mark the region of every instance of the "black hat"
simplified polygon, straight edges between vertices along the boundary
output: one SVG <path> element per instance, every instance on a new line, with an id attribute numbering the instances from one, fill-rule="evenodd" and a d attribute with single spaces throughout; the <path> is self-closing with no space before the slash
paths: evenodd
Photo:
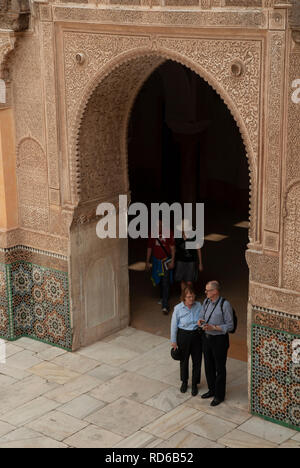
<path id="1" fill-rule="evenodd" d="M 172 346 L 171 351 L 171 357 L 175 360 L 180 361 L 182 358 L 182 354 L 178 347 L 175 350 Z"/>

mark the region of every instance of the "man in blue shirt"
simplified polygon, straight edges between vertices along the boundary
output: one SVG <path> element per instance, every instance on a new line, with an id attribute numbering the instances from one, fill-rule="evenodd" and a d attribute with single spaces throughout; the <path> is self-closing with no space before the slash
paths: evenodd
<path id="1" fill-rule="evenodd" d="M 226 365 L 229 346 L 229 339 L 228 332 L 234 329 L 233 311 L 229 301 L 222 301 L 220 294 L 220 285 L 218 281 L 210 281 L 206 286 L 205 292 L 207 296 L 201 309 L 199 324 L 202 328 L 204 332 L 203 337 L 203 346 L 206 377 L 209 391 L 201 397 L 206 398 L 214 397 L 211 406 L 216 406 L 225 400 L 226 386 Z"/>
<path id="2" fill-rule="evenodd" d="M 192 373 L 192 396 L 196 396 L 198 393 L 198 389 L 197 385 L 200 383 L 202 354 L 202 345 L 201 338 L 198 332 L 198 322 L 200 317 L 201 303 L 195 301 L 195 293 L 191 287 L 186 287 L 182 294 L 182 302 L 175 307 L 174 310 L 171 323 L 171 343 L 174 350 L 178 347 L 183 357 L 180 363 L 180 373 L 182 384 L 180 389 L 182 393 L 185 393 L 187 389 L 189 374 L 189 358 L 191 355 L 193 364 Z"/>

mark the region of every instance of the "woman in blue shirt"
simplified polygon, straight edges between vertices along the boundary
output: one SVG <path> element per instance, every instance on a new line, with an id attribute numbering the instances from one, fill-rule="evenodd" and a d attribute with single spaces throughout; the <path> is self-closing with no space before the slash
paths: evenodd
<path id="1" fill-rule="evenodd" d="M 196 396 L 198 393 L 198 389 L 197 385 L 200 384 L 202 356 L 202 343 L 201 338 L 198 332 L 198 320 L 200 319 L 201 303 L 196 301 L 194 291 L 191 287 L 187 287 L 183 290 L 182 297 L 182 302 L 175 307 L 174 310 L 171 323 L 171 344 L 174 349 L 179 348 L 183 357 L 180 363 L 180 375 L 182 383 L 180 390 L 184 394 L 187 390 L 189 375 L 189 358 L 192 357 L 192 396 Z"/>

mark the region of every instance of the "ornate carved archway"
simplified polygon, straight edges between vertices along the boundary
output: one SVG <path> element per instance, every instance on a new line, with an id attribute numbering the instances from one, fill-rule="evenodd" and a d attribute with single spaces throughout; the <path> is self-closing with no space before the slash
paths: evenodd
<path id="1" fill-rule="evenodd" d="M 120 53 L 114 59 L 106 60 L 97 70 L 94 57 L 92 74 L 88 43 L 84 53 L 73 54 L 81 48 L 72 46 L 73 57 L 69 56 L 67 61 L 72 77 L 76 71 L 77 78 L 68 116 L 72 122 L 69 143 L 72 202 L 77 205 L 71 229 L 71 246 L 72 255 L 71 276 L 73 303 L 80 304 L 81 313 L 74 312 L 74 347 L 90 342 L 93 335 L 98 338 L 104 335 L 106 327 L 111 331 L 127 324 L 129 317 L 129 307 L 124 297 L 128 297 L 128 270 L 127 245 L 121 240 L 100 240 L 95 237 L 96 207 L 101 201 L 112 202 L 117 206 L 119 194 L 129 194 L 127 162 L 127 132 L 131 111 L 137 94 L 148 77 L 163 61 L 170 59 L 189 67 L 211 85 L 228 107 L 239 128 L 247 151 L 251 176 L 251 225 L 250 234 L 251 242 L 255 242 L 257 230 L 257 188 L 259 143 L 260 49 L 255 42 L 247 43 L 221 40 L 169 39 L 168 48 L 159 45 L 160 38 L 152 38 L 151 47 L 132 47 Z M 113 272 L 114 292 L 112 302 L 104 308 L 112 311 L 110 317 L 97 317 L 97 301 L 91 301 L 92 293 L 99 297 L 105 293 L 100 291 L 98 282 L 94 289 L 90 287 L 91 271 L 95 272 L 104 259 L 108 261 L 106 273 Z M 125 40 L 114 38 L 117 44 L 112 44 L 109 51 L 105 51 L 105 59 L 121 40 L 123 49 Z M 83 88 L 79 86 L 84 82 L 85 71 L 91 78 Z M 101 50 L 103 54 L 103 36 L 93 39 L 102 42 Z M 72 248 L 81 243 L 81 248 L 75 252 Z M 93 329 L 88 329 L 86 323 L 94 323 Z M 101 284 L 106 284 L 111 280 L 105 277 Z M 87 297 L 87 279 L 89 277 L 89 292 Z M 79 98 L 75 102 L 74 93 Z M 83 285 L 80 292 L 78 284 Z M 219 61 L 216 53 L 219 49 Z M 181 53 L 177 52 L 180 44 Z"/>
<path id="2" fill-rule="evenodd" d="M 121 54 L 106 64 L 95 75 L 84 89 L 80 103 L 76 109 L 72 132 L 69 139 L 72 196 L 73 202 L 83 204 L 94 198 L 86 185 L 88 178 L 88 172 L 87 153 L 83 155 L 81 142 L 83 133 L 92 130 L 93 110 L 98 99 L 98 109 L 105 108 L 110 120 L 106 125 L 103 121 L 106 117 L 102 114 L 102 129 L 106 134 L 110 133 L 111 140 L 115 140 L 113 132 L 121 133 L 120 144 L 118 152 L 126 172 L 126 180 L 122 190 L 128 191 L 127 170 L 127 128 L 132 107 L 135 99 L 142 85 L 156 67 L 165 60 L 170 59 L 182 64 L 199 74 L 219 95 L 229 109 L 238 126 L 246 148 L 251 176 L 251 216 L 250 241 L 255 243 L 256 237 L 257 204 L 256 193 L 258 173 L 259 135 L 259 87 L 260 77 L 258 72 L 260 68 L 259 49 L 238 54 L 237 48 L 231 47 L 227 51 L 226 63 L 218 64 L 212 60 L 213 54 L 206 55 L 206 63 L 200 63 L 188 57 L 173 50 L 158 47 L 155 42 L 155 49 L 138 48 Z M 97 187 L 105 185 L 102 172 L 102 182 L 94 180 L 95 186 L 94 200 L 97 196 Z M 118 125 L 112 126 L 112 115 L 117 115 Z M 80 56 L 83 63 L 89 59 L 85 56 Z M 116 105 L 120 106 L 117 114 L 115 109 Z M 116 193 L 110 192 L 106 195 L 116 195 Z M 118 100 L 115 95 L 120 92 Z M 221 44 L 227 41 L 216 41 Z M 222 64 L 224 69 L 219 69 Z M 91 168 L 95 167 L 92 162 Z"/>

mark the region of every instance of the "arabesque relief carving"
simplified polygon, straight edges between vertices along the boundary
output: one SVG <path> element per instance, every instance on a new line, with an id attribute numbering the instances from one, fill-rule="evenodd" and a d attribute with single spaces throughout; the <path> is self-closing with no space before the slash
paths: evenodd
<path id="1" fill-rule="evenodd" d="M 0 30 L 0 79 L 7 79 L 6 69 L 5 64 L 6 59 L 8 55 L 14 48 L 16 40 L 12 33 L 8 32 L 1 32 Z"/>
<path id="2" fill-rule="evenodd" d="M 257 181 L 257 160 L 259 145 L 260 106 L 259 97 L 261 74 L 261 45 L 259 41 L 249 41 L 189 39 L 178 39 L 165 37 L 109 36 L 102 34 L 86 34 L 65 31 L 64 35 L 65 53 L 65 68 L 67 87 L 66 104 L 70 132 L 69 139 L 73 184 L 72 188 L 74 200 L 78 199 L 79 186 L 82 200 L 91 200 L 100 189 L 101 196 L 105 196 L 105 190 L 109 189 L 110 194 L 124 186 L 119 182 L 122 172 L 120 168 L 126 158 L 126 139 L 123 134 L 123 146 L 118 148 L 120 125 L 123 129 L 132 104 L 132 95 L 137 93 L 136 79 L 142 69 L 146 78 L 154 68 L 150 68 L 154 60 L 172 59 L 190 67 L 201 75 L 221 96 L 230 109 L 239 126 L 247 148 L 252 175 L 252 183 Z M 103 102 L 102 108 L 111 110 L 101 117 L 101 125 L 106 125 L 108 130 L 99 141 L 98 153 L 114 155 L 114 163 L 116 167 L 113 178 L 115 182 L 107 177 L 110 172 L 106 168 L 105 159 L 95 158 L 95 148 L 80 144 L 76 148 L 78 131 L 88 133 L 92 120 L 92 112 L 97 113 L 100 107 L 92 103 Z M 237 60 L 242 64 L 243 73 L 236 77 L 232 72 L 232 63 Z M 95 164 L 102 164 L 102 181 L 98 180 L 94 170 Z M 76 57 L 78 53 L 85 54 L 85 64 L 77 64 Z M 92 96 L 83 119 L 82 128 L 80 122 L 83 116 L 83 111 L 90 96 Z M 94 89 L 111 72 L 110 78 L 102 82 L 93 96 Z M 90 125 L 85 122 L 85 118 L 89 119 Z M 148 73 L 145 68 L 148 59 Z M 112 110 L 113 104 L 118 112 Z M 86 138 L 87 143 L 93 139 Z M 120 89 L 123 95 L 120 100 Z M 115 117 L 109 119 L 110 114 Z"/>
<path id="3" fill-rule="evenodd" d="M 299 274 L 300 256 L 300 240 L 299 236 L 300 228 L 300 180 L 290 187 L 286 196 L 285 205 L 284 233 L 283 250 L 284 257 L 283 270 L 283 286 L 287 289 L 300 292 L 300 278 Z"/>
<path id="4" fill-rule="evenodd" d="M 279 232 L 280 224 L 280 208 L 281 186 L 280 174 L 281 170 L 282 150 L 281 146 L 282 142 L 282 125 L 281 121 L 282 109 L 282 103 L 283 75 L 277 71 L 283 69 L 284 57 L 284 33 L 279 32 L 271 34 L 270 41 L 270 64 L 269 71 L 270 75 L 269 80 L 270 84 L 269 89 L 268 115 L 267 148 L 267 162 L 268 170 L 266 176 L 266 198 L 265 213 L 264 228 L 269 231 L 274 232 Z"/>
<path id="5" fill-rule="evenodd" d="M 18 185 L 19 207 L 19 220 L 22 227 L 32 228 L 36 230 L 48 231 L 48 185 L 47 162 L 45 153 L 37 142 L 31 138 L 26 138 L 20 143 L 17 156 L 17 175 Z"/>

